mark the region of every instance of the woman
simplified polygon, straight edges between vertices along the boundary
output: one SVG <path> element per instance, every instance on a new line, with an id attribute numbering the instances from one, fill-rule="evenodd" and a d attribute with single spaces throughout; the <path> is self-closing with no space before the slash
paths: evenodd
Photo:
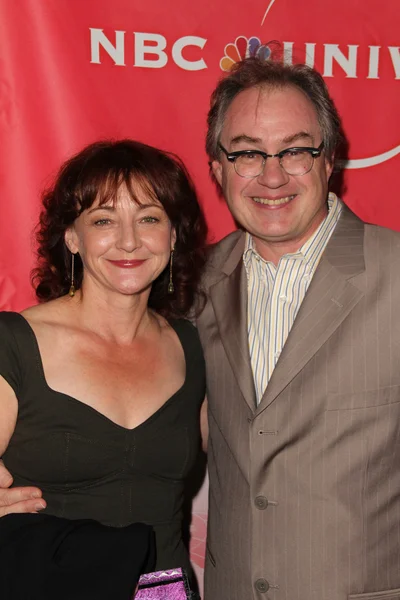
<path id="1" fill-rule="evenodd" d="M 199 414 L 205 391 L 203 358 L 196 330 L 185 318 L 193 305 L 204 260 L 206 225 L 192 185 L 183 165 L 175 157 L 138 142 L 126 140 L 91 144 L 62 167 L 52 189 L 45 194 L 38 235 L 40 263 L 34 274 L 37 297 L 42 303 L 20 313 L 0 313 L 0 453 L 17 486 L 37 486 L 42 490 L 48 514 L 71 519 L 93 518 L 102 524 L 120 527 L 137 521 L 152 524 L 156 535 L 157 557 L 156 570 L 180 566 L 190 569 L 188 555 L 182 541 L 182 509 L 184 480 L 193 465 L 200 446 Z"/>

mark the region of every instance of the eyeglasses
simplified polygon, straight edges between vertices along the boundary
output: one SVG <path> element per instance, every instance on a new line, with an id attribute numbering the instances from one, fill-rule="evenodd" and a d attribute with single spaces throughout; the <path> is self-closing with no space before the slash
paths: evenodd
<path id="1" fill-rule="evenodd" d="M 268 154 L 262 151 L 256 150 L 244 150 L 232 152 L 228 152 L 221 144 L 218 144 L 220 149 L 224 152 L 229 162 L 233 163 L 236 173 L 240 176 L 246 178 L 251 178 L 258 177 L 263 171 L 267 158 L 278 158 L 280 165 L 287 174 L 297 176 L 302 176 L 309 172 L 312 168 L 314 163 L 314 159 L 320 156 L 325 144 L 322 141 L 318 148 L 310 147 L 293 147 L 285 149 L 276 154 Z"/>

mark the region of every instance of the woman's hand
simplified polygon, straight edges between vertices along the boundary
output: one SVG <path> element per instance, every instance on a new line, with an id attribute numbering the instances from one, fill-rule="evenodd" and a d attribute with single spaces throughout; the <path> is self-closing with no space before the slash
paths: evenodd
<path id="1" fill-rule="evenodd" d="M 13 479 L 9 471 L 6 469 L 2 460 L 0 460 L 0 517 L 14 513 L 34 513 L 39 511 L 46 507 L 46 503 L 42 497 L 42 491 L 35 487 L 21 487 L 9 488 L 12 485 Z"/>

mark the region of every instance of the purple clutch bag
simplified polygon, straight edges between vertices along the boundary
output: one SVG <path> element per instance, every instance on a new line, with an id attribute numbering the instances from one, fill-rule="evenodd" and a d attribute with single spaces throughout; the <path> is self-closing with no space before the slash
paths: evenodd
<path id="1" fill-rule="evenodd" d="M 138 584 L 138 591 L 135 596 L 135 600 L 191 600 L 193 597 L 189 587 L 187 577 L 184 571 L 180 568 L 149 573 L 141 575 Z"/>

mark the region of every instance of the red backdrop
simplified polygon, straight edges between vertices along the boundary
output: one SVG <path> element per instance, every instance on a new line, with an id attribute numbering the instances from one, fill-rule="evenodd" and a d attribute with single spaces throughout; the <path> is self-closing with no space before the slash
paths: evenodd
<path id="1" fill-rule="evenodd" d="M 349 163 L 345 173 L 345 200 L 358 215 L 368 221 L 400 229 L 400 206 L 396 174 L 400 167 L 400 128 L 399 105 L 400 53 L 399 42 L 400 0 L 338 0 L 331 2 L 320 0 L 248 0 L 244 2 L 221 0 L 206 0 L 190 3 L 185 0 L 152 0 L 144 2 L 129 0 L 0 0 L 0 120 L 1 142 L 0 181 L 0 309 L 20 310 L 34 301 L 28 275 L 33 264 L 32 230 L 37 220 L 41 191 L 62 161 L 88 143 L 101 138 L 132 137 L 178 153 L 186 162 L 195 181 L 208 219 L 212 239 L 216 240 L 233 229 L 232 219 L 209 178 L 204 145 L 205 123 L 210 93 L 223 71 L 257 44 L 255 37 L 263 41 L 279 40 L 296 59 L 312 63 L 324 75 L 342 116 L 344 128 L 349 140 Z M 192 552 L 199 568 L 203 563 L 205 524 L 205 495 L 199 499 Z"/>
<path id="2" fill-rule="evenodd" d="M 209 178 L 204 145 L 205 122 L 210 93 L 222 71 L 220 65 L 226 50 L 234 61 L 236 49 L 230 46 L 238 37 L 238 56 L 246 52 L 246 40 L 257 37 L 263 41 L 279 40 L 299 59 L 312 61 L 324 75 L 343 117 L 344 128 L 350 141 L 349 154 L 351 169 L 346 170 L 346 201 L 363 219 L 400 229 L 400 212 L 395 175 L 400 165 L 400 130 L 399 105 L 400 53 L 399 42 L 400 2 L 396 0 L 337 0 L 333 3 L 319 0 L 253 0 L 241 3 L 218 0 L 188 3 L 184 0 L 153 0 L 146 3 L 129 0 L 0 0 L 0 117 L 1 139 L 0 184 L 0 307 L 19 310 L 34 301 L 28 277 L 33 261 L 31 231 L 37 219 L 40 192 L 63 160 L 89 142 L 105 137 L 132 137 L 178 152 L 186 162 L 196 182 L 208 218 L 212 239 L 219 239 L 233 228 L 232 219 Z M 225 58 L 223 64 L 226 68 L 233 61 Z"/>

